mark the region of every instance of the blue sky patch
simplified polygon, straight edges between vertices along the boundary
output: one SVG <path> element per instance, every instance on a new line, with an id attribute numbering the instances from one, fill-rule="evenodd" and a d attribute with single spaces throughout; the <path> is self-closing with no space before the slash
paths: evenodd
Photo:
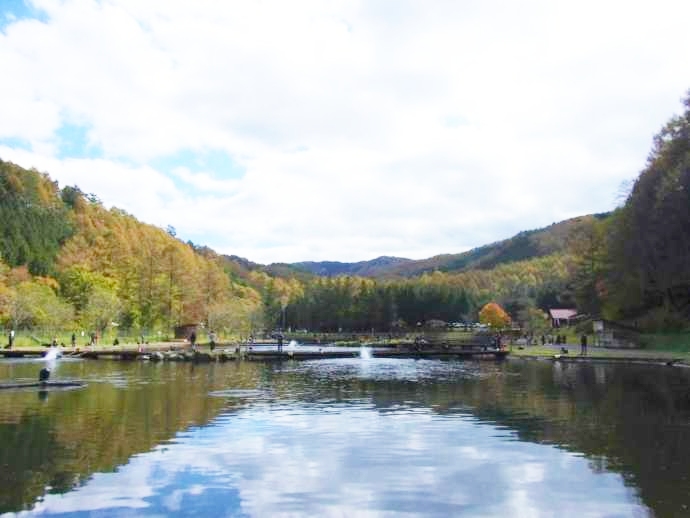
<path id="1" fill-rule="evenodd" d="M 189 516 L 190 512 L 197 516 L 248 516 L 242 511 L 239 491 L 236 487 L 221 485 L 216 474 L 212 473 L 207 474 L 192 470 L 187 470 L 176 473 L 172 479 L 167 481 L 167 485 L 158 489 L 155 494 L 147 498 L 148 507 L 142 514 L 153 516 Z M 182 497 L 177 508 L 172 508 L 167 505 L 170 495 L 176 492 L 181 488 L 190 488 L 195 487 L 204 488 L 199 494 L 188 491 L 181 492 Z"/>
<path id="2" fill-rule="evenodd" d="M 4 31 L 6 27 L 19 20 L 28 19 L 37 19 L 41 21 L 47 21 L 47 17 L 44 12 L 34 7 L 26 0 L 3 0 L 0 10 L 0 31 Z"/>
<path id="3" fill-rule="evenodd" d="M 100 147 L 90 144 L 88 136 L 88 126 L 65 123 L 56 132 L 56 136 L 58 143 L 58 149 L 57 156 L 62 159 L 67 158 L 77 158 L 88 159 L 103 158 L 103 153 Z"/>
<path id="4" fill-rule="evenodd" d="M 0 146 L 4 146 L 15 149 L 20 149 L 28 151 L 32 151 L 32 146 L 29 140 L 13 137 L 9 137 L 7 138 L 0 138 Z"/>
<path id="5" fill-rule="evenodd" d="M 241 166 L 227 153 L 221 150 L 210 150 L 194 151 L 189 149 L 185 149 L 174 154 L 155 159 L 149 164 L 153 167 L 163 172 L 168 173 L 179 167 L 186 167 L 191 173 L 205 172 L 220 180 L 225 180 L 235 178 L 241 178 L 245 172 L 245 168 Z"/>

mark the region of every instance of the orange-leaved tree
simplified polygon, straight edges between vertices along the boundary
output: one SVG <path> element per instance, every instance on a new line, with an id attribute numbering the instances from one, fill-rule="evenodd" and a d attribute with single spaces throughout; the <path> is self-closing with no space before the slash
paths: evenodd
<path id="1" fill-rule="evenodd" d="M 479 311 L 479 317 L 480 323 L 487 324 L 496 329 L 500 329 L 509 326 L 511 322 L 511 320 L 509 316 L 501 306 L 494 302 L 489 302 Z"/>

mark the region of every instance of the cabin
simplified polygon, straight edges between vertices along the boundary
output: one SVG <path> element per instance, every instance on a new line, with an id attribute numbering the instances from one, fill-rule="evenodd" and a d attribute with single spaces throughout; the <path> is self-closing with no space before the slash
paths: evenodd
<path id="1" fill-rule="evenodd" d="M 571 323 L 577 314 L 577 310 L 573 309 L 549 309 L 549 314 L 551 319 L 552 327 L 555 328 L 566 327 L 571 325 Z"/>
<path id="2" fill-rule="evenodd" d="M 602 319 L 593 321 L 593 329 L 595 337 L 595 345 L 612 348 L 638 348 L 640 345 L 640 331 L 634 327 L 611 321 Z"/>

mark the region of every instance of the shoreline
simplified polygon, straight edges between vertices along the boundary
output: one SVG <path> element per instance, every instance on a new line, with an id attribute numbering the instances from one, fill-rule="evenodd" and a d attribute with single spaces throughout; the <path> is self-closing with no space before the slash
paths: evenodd
<path id="1" fill-rule="evenodd" d="M 424 358 L 445 357 L 502 359 L 510 353 L 506 350 L 470 348 L 446 348 L 382 347 L 363 344 L 356 347 L 349 347 L 330 344 L 321 346 L 291 347 L 285 346 L 279 351 L 276 343 L 247 344 L 227 343 L 220 343 L 211 351 L 209 344 L 198 344 L 194 349 L 188 344 L 166 342 L 145 345 L 127 344 L 115 346 L 89 346 L 84 348 L 42 348 L 38 347 L 5 349 L 0 350 L 0 356 L 9 359 L 23 358 L 46 359 L 49 355 L 66 359 L 105 359 L 131 361 L 190 361 L 194 362 L 257 361 L 270 361 L 360 357 L 364 348 L 370 350 L 368 357 L 397 358 Z M 55 354 L 56 349 L 60 351 Z"/>
<path id="2" fill-rule="evenodd" d="M 511 359 L 526 359 L 544 361 L 559 361 L 567 363 L 592 362 L 650 364 L 690 368 L 690 353 L 665 350 L 653 350 L 637 348 L 618 348 L 588 347 L 586 355 L 580 355 L 580 345 L 557 345 L 515 346 L 509 347 Z M 567 354 L 563 353 L 562 349 L 568 350 Z"/>
<path id="3" fill-rule="evenodd" d="M 218 343 L 214 351 L 210 350 L 209 343 L 199 344 L 194 351 L 188 343 L 176 342 L 158 342 L 143 345 L 137 344 L 122 344 L 115 346 L 58 347 L 63 358 L 135 360 L 175 360 L 209 362 L 235 360 L 256 360 L 263 356 L 266 359 L 293 359 L 338 356 L 352 356 L 351 352 L 346 353 L 344 346 L 342 353 L 325 354 L 321 355 L 312 352 L 301 354 L 291 354 L 284 349 L 282 354 L 273 354 L 269 351 L 261 352 L 261 347 L 276 345 L 275 343 L 255 343 L 259 350 L 252 350 L 250 345 L 235 343 Z M 661 365 L 677 367 L 690 368 L 690 353 L 659 350 L 633 349 L 618 349 L 595 347 L 589 347 L 586 355 L 580 355 L 580 346 L 564 344 L 562 345 L 508 346 L 500 356 L 510 360 L 557 361 L 565 363 L 627 363 Z M 380 354 L 374 354 L 375 357 L 414 357 L 455 356 L 460 357 L 483 356 L 478 351 L 474 354 L 464 354 L 460 351 L 427 349 L 418 351 L 378 344 L 364 344 L 360 346 L 387 351 Z M 0 349 L 0 358 L 8 359 L 30 357 L 38 358 L 45 357 L 53 348 L 41 346 L 30 346 L 8 349 Z M 340 346 L 331 343 L 330 348 L 337 351 Z"/>

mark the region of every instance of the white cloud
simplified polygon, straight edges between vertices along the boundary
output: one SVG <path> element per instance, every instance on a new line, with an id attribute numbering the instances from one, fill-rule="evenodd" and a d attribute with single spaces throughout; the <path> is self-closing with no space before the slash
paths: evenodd
<path id="1" fill-rule="evenodd" d="M 690 85 L 690 71 L 686 65 L 689 40 L 684 25 L 690 6 L 678 1 L 640 2 L 419 2 L 190 2 L 118 0 L 33 0 L 34 5 L 45 12 L 44 21 L 11 18 L 0 35 L 0 58 L 7 81 L 0 82 L 0 158 L 44 170 L 63 184 L 74 183 L 146 221 L 176 227 L 180 236 L 260 262 L 318 259 L 361 260 L 385 254 L 420 258 L 477 246 L 574 215 L 613 208 L 619 183 L 636 175 L 643 166 L 654 133 L 680 107 L 679 100 Z M 152 163 L 184 151 L 226 153 L 244 174 L 184 163 L 169 171 L 155 169 Z M 86 127 L 88 140 L 102 154 L 61 157 L 56 133 L 65 123 Z M 31 143 L 30 152 L 17 147 L 16 141 Z"/>
<path id="2" fill-rule="evenodd" d="M 194 495 L 192 507 L 216 513 L 222 508 L 230 517 L 240 513 L 252 516 L 303 515 L 316 516 L 388 516 L 405 511 L 438 515 L 479 512 L 489 516 L 546 516 L 553 512 L 553 502 L 558 502 L 560 516 L 634 515 L 645 511 L 625 486 L 621 474 L 592 472 L 587 460 L 549 445 L 523 443 L 518 446 L 500 435 L 497 427 L 452 413 L 440 417 L 424 409 L 381 407 L 375 412 L 365 401 L 336 408 L 317 409 L 284 401 L 278 405 L 250 404 L 241 411 L 225 414 L 208 426 L 182 432 L 163 447 L 133 457 L 112 473 L 96 473 L 82 486 L 62 495 L 46 494 L 34 508 L 33 513 L 85 513 L 103 511 L 151 514 L 184 510 L 186 496 Z M 561 461 L 567 457 L 568 469 L 563 471 Z M 203 507 L 209 500 L 215 500 L 210 508 Z M 584 490 L 589 498 L 580 498 Z"/>

